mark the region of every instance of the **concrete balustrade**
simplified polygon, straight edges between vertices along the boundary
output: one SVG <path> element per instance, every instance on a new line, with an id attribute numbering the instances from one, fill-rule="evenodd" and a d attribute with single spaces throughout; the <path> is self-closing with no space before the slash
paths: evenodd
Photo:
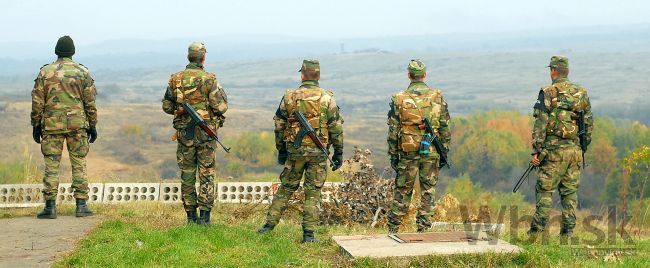
<path id="1" fill-rule="evenodd" d="M 152 202 L 175 203 L 181 202 L 181 183 L 89 183 L 89 198 L 88 202 L 113 204 L 148 201 Z M 215 184 L 215 202 L 224 203 L 269 203 L 274 193 L 274 188 L 278 187 L 280 183 L 264 182 L 222 182 Z M 42 192 L 43 184 L 0 184 L 0 207 L 30 207 L 41 206 L 44 202 Z M 57 204 L 74 203 L 73 190 L 70 183 L 60 183 L 57 198 Z M 340 183 L 326 183 L 323 193 L 323 201 L 328 203 L 331 199 L 331 193 L 328 189 L 338 186 Z"/>

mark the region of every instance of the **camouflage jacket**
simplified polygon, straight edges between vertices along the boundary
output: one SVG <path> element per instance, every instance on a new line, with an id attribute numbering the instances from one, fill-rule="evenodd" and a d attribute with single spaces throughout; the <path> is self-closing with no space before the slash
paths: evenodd
<path id="1" fill-rule="evenodd" d="M 307 135 L 303 139 L 300 148 L 294 148 L 293 143 L 300 128 L 300 123 L 294 118 L 293 113 L 296 110 L 301 111 L 318 134 L 320 139 L 327 147 L 332 146 L 335 152 L 343 153 L 343 130 L 342 125 L 344 121 L 343 117 L 339 114 L 339 108 L 336 103 L 332 91 L 320 88 L 317 81 L 303 81 L 297 89 L 287 90 L 274 116 L 275 128 L 276 148 L 280 151 L 286 150 L 290 155 L 315 156 L 322 154 Z"/>
<path id="2" fill-rule="evenodd" d="M 70 58 L 59 58 L 55 62 L 43 66 L 35 80 L 35 84 L 32 93 L 32 99 L 31 122 L 32 126 L 41 126 L 45 134 L 67 133 L 97 125 L 96 92 L 94 81 L 86 67 L 75 62 Z"/>
<path id="3" fill-rule="evenodd" d="M 566 78 L 557 78 L 552 85 L 543 87 L 539 92 L 538 99 L 534 107 L 534 124 L 532 132 L 532 142 L 533 154 L 541 153 L 545 149 L 555 149 L 563 147 L 574 146 L 579 145 L 578 128 L 577 122 L 578 116 L 578 112 L 584 112 L 584 119 L 586 130 L 586 141 L 588 145 L 591 141 L 591 136 L 593 129 L 593 117 L 590 103 L 586 89 L 577 84 L 572 83 Z"/>
<path id="4" fill-rule="evenodd" d="M 447 105 L 440 90 L 430 88 L 423 82 L 418 81 L 411 83 L 407 89 L 392 96 L 388 116 L 388 124 L 389 128 L 388 137 L 388 153 L 392 156 L 397 156 L 401 153 L 406 153 L 418 151 L 422 137 L 425 133 L 423 118 L 428 117 L 432 127 L 438 136 L 444 147 L 448 150 L 451 137 L 449 126 L 450 118 Z"/>
<path id="5" fill-rule="evenodd" d="M 185 128 L 191 120 L 190 116 L 182 111 L 182 103 L 187 102 L 213 127 L 215 131 L 224 123 L 225 119 L 224 115 L 228 108 L 227 97 L 225 92 L 220 85 L 216 78 L 215 74 L 205 71 L 201 64 L 191 63 L 187 65 L 185 70 L 172 74 L 169 80 L 167 89 L 162 102 L 162 108 L 165 113 L 174 115 L 173 124 L 174 128 L 181 132 L 178 138 L 181 140 L 184 135 Z M 208 138 L 198 128 L 194 131 L 199 135 L 195 135 L 196 139 L 204 140 Z"/>

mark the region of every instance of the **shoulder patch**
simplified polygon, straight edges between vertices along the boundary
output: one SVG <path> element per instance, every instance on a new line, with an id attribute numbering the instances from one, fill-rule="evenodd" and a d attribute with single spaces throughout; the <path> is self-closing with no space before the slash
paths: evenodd
<path id="1" fill-rule="evenodd" d="M 543 112 L 548 113 L 549 111 L 548 107 L 546 107 L 545 100 L 545 94 L 544 89 L 543 89 L 539 91 L 538 97 L 533 107 L 535 109 L 539 110 Z"/>

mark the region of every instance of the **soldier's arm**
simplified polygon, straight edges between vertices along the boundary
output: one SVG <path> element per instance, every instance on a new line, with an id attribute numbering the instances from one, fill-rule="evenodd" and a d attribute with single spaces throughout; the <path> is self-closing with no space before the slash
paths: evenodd
<path id="1" fill-rule="evenodd" d="M 447 151 L 451 147 L 449 147 L 451 139 L 451 132 L 449 126 L 450 120 L 450 116 L 448 110 L 448 106 L 441 93 L 440 97 L 441 107 L 441 113 L 439 119 L 439 130 L 438 128 L 439 137 L 444 146 Z"/>
<path id="2" fill-rule="evenodd" d="M 177 104 L 174 99 L 172 90 L 170 86 L 168 86 L 165 92 L 162 102 L 162 108 L 165 113 L 173 115 L 175 113 Z"/>
<path id="3" fill-rule="evenodd" d="M 584 115 L 584 119 L 586 131 L 586 142 L 588 146 L 591 142 L 592 139 L 591 139 L 594 126 L 594 122 L 590 101 L 587 93 L 585 90 L 584 96 L 586 104 Z"/>
<path id="4" fill-rule="evenodd" d="M 85 113 L 90 126 L 92 127 L 96 126 L 97 122 L 96 96 L 97 94 L 95 85 L 94 80 L 88 72 L 86 78 L 84 82 L 83 97 L 83 101 Z"/>
<path id="5" fill-rule="evenodd" d="M 532 132 L 532 147 L 533 149 L 532 154 L 537 154 L 541 153 L 543 149 L 543 145 L 546 138 L 546 133 L 547 127 L 549 120 L 549 111 L 548 107 L 550 107 L 550 96 L 544 90 L 540 90 L 537 101 L 534 106 L 533 117 L 534 115 L 534 122 Z"/>
<path id="6" fill-rule="evenodd" d="M 273 118 L 275 125 L 274 134 L 275 132 L 275 137 L 276 149 L 279 151 L 286 151 L 286 143 L 284 140 L 284 132 L 287 127 L 288 115 L 288 111 L 286 110 L 286 106 L 283 98 L 280 103 Z"/>
<path id="7" fill-rule="evenodd" d="M 31 94 L 32 98 L 32 106 L 30 118 L 31 118 L 31 126 L 40 126 L 43 115 L 44 106 L 45 100 L 45 93 L 44 82 L 42 77 L 43 75 L 43 71 L 40 71 L 39 74 L 35 80 L 35 84 Z"/>
<path id="8" fill-rule="evenodd" d="M 327 119 L 328 127 L 329 143 L 332 144 L 335 153 L 343 153 L 343 145 L 344 141 L 343 128 L 344 119 L 340 114 L 340 110 L 338 106 L 335 101 L 334 97 L 332 96 L 329 103 L 328 108 Z"/>
<path id="9" fill-rule="evenodd" d="M 388 151 L 389 155 L 393 156 L 397 156 L 399 152 L 398 144 L 398 140 L 400 129 L 400 121 L 397 109 L 399 108 L 395 104 L 395 100 L 393 96 L 389 105 L 390 109 L 388 113 L 387 123 L 388 125 L 388 136 L 387 140 L 388 146 Z"/>
<path id="10" fill-rule="evenodd" d="M 216 79 L 211 90 L 208 97 L 209 104 L 213 111 L 216 115 L 221 116 L 225 114 L 228 108 L 227 96 L 224 90 Z"/>

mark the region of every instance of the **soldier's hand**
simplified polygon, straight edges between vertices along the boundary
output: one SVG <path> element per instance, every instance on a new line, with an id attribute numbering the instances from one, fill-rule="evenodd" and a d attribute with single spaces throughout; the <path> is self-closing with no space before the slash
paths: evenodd
<path id="1" fill-rule="evenodd" d="M 343 160 L 343 153 L 341 152 L 335 152 L 332 158 L 333 163 L 332 170 L 333 171 L 337 170 L 338 169 L 342 166 Z"/>
<path id="2" fill-rule="evenodd" d="M 87 129 L 88 139 L 89 143 L 94 143 L 98 136 L 97 131 L 95 126 L 93 126 Z"/>
<path id="3" fill-rule="evenodd" d="M 538 157 L 540 155 L 538 154 L 533 154 L 532 157 L 531 163 L 535 166 L 538 166 L 542 163 L 541 162 Z"/>
<path id="4" fill-rule="evenodd" d="M 278 164 L 283 165 L 285 164 L 288 157 L 288 155 L 286 151 L 279 151 L 278 154 Z"/>
<path id="5" fill-rule="evenodd" d="M 390 161 L 392 163 L 390 163 L 393 170 L 397 172 L 398 168 L 399 161 L 399 157 L 397 156 L 393 156 L 392 154 Z"/>
<path id="6" fill-rule="evenodd" d="M 42 133 L 42 129 L 40 125 L 33 127 L 33 138 L 36 143 L 40 144 L 41 142 Z"/>

